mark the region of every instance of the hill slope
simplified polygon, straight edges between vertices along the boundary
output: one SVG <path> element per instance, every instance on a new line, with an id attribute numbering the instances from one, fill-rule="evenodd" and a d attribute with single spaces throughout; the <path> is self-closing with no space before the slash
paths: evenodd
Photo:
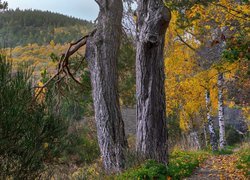
<path id="1" fill-rule="evenodd" d="M 0 13 L 0 48 L 7 47 L 12 47 L 21 46 L 33 43 L 37 43 L 39 45 L 48 45 L 52 39 L 55 43 L 64 44 L 65 42 L 69 42 L 78 38 L 85 34 L 92 29 L 93 25 L 92 23 L 88 21 L 66 16 L 61 14 L 36 10 L 25 10 L 23 11 L 18 9 L 16 10 L 11 10 Z"/>

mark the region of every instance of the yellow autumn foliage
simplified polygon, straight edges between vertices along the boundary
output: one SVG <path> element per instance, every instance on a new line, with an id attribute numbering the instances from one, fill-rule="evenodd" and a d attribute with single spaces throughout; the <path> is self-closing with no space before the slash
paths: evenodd
<path id="1" fill-rule="evenodd" d="M 211 97 L 212 115 L 217 115 L 218 111 L 218 91 L 217 84 L 218 70 L 223 68 L 226 81 L 233 80 L 235 75 L 240 68 L 239 62 L 230 63 L 228 62 L 224 62 L 217 67 L 216 65 L 211 67 L 207 70 L 202 70 L 197 63 L 197 54 L 183 43 L 177 40 L 178 34 L 184 34 L 183 30 L 178 28 L 177 23 L 178 13 L 174 11 L 172 14 L 172 19 L 168 30 L 166 36 L 165 70 L 166 78 L 165 84 L 167 107 L 167 115 L 170 116 L 176 113 L 179 114 L 180 129 L 187 130 L 192 126 L 192 119 L 198 117 L 201 122 L 206 119 L 200 115 L 204 113 L 206 108 L 205 101 L 205 89 L 209 89 Z M 242 12 L 241 16 L 245 16 L 243 14 L 249 14 L 249 8 L 245 5 L 239 5 L 238 3 L 228 0 L 221 0 L 205 8 L 203 5 L 196 5 L 186 12 L 186 14 L 189 18 L 193 18 L 198 15 L 200 17 L 193 21 L 193 26 L 191 30 L 193 34 L 200 33 L 202 28 L 209 30 L 215 27 L 208 21 L 215 21 L 219 27 L 230 26 L 227 22 L 237 21 L 242 25 L 245 23 L 243 19 L 235 16 L 237 11 Z M 187 34 L 183 36 L 188 44 L 195 48 L 199 47 L 200 43 Z M 224 103 L 230 107 L 234 107 L 234 102 L 226 102 Z M 233 30 L 233 25 L 229 28 Z M 237 31 L 235 35 L 237 35 Z"/>

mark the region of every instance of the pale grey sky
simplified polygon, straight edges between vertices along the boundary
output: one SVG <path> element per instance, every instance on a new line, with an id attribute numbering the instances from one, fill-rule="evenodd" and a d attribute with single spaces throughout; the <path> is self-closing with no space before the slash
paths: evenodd
<path id="1" fill-rule="evenodd" d="M 9 8 L 14 9 L 18 8 L 23 9 L 33 9 L 46 10 L 63 14 L 83 19 L 90 20 L 95 20 L 97 16 L 98 12 L 98 7 L 94 0 L 6 0 L 9 4 Z"/>

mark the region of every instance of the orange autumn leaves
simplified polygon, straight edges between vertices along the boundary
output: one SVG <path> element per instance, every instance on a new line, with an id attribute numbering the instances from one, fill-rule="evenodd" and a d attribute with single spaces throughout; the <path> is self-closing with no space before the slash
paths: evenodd
<path id="1" fill-rule="evenodd" d="M 248 178 L 244 175 L 246 174 L 245 172 L 241 170 L 236 168 L 236 165 L 239 160 L 239 158 L 238 156 L 233 154 L 234 155 L 225 155 L 213 156 L 206 161 L 205 162 L 205 163 L 200 166 L 202 168 L 201 169 L 200 173 L 197 174 L 200 178 L 205 177 L 207 176 L 208 180 L 210 177 L 210 179 L 217 178 L 221 180 L 232 179 L 238 179 L 245 180 Z M 202 173 L 203 171 L 206 172 L 204 171 L 208 172 L 208 174 Z"/>

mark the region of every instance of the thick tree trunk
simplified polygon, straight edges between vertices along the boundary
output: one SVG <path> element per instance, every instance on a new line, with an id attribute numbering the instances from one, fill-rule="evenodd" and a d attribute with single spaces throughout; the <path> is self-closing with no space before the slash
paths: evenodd
<path id="1" fill-rule="evenodd" d="M 138 2 L 138 18 L 137 31 L 138 31 L 136 64 L 137 92 L 137 152 L 144 154 L 145 158 L 156 159 L 158 162 L 167 163 L 167 137 L 165 96 L 164 81 L 165 78 L 164 73 L 164 62 L 163 53 L 165 34 L 171 18 L 170 11 L 164 5 L 162 0 L 142 0 Z"/>
<path id="2" fill-rule="evenodd" d="M 218 76 L 218 112 L 219 128 L 219 143 L 220 149 L 222 149 L 224 148 L 226 144 L 225 133 L 225 129 L 224 112 L 224 106 L 223 102 L 224 100 L 223 95 L 223 91 L 224 77 L 223 73 L 219 73 Z"/>
<path id="3" fill-rule="evenodd" d="M 215 133 L 213 121 L 210 114 L 211 108 L 211 103 L 210 94 L 209 90 L 206 90 L 205 95 L 206 100 L 207 116 L 207 121 L 210 137 L 210 144 L 212 148 L 212 151 L 214 151 L 218 150 L 217 138 Z"/>
<path id="4" fill-rule="evenodd" d="M 86 48 L 86 58 L 89 64 L 89 68 L 91 73 L 91 79 L 93 91 L 93 96 L 98 137 L 99 144 L 105 169 L 110 173 L 120 171 L 124 166 L 124 151 L 127 146 L 127 142 L 125 138 L 124 125 L 121 114 L 118 95 L 117 63 L 118 51 L 119 50 L 122 28 L 121 24 L 123 7 L 122 6 L 122 0 L 98 0 L 97 2 L 100 7 L 100 11 L 98 19 L 97 29 L 93 36 L 88 38 Z"/>

